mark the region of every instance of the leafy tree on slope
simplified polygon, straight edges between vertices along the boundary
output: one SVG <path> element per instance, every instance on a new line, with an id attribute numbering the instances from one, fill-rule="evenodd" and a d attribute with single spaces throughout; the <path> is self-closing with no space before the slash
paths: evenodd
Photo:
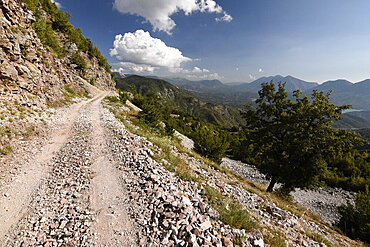
<path id="1" fill-rule="evenodd" d="M 354 133 L 332 127 L 333 121 L 339 119 L 343 109 L 349 109 L 349 105 L 337 106 L 329 102 L 329 94 L 314 90 L 310 98 L 298 90 L 293 92 L 292 99 L 289 98 L 283 84 L 280 83 L 276 91 L 274 83 L 262 83 L 262 88 L 259 92 L 259 97 L 256 101 L 256 110 L 249 108 L 244 115 L 247 123 L 246 128 L 247 137 L 253 150 L 254 158 L 257 168 L 271 179 L 267 191 L 272 191 L 274 186 L 278 182 L 283 183 L 283 190 L 289 191 L 297 187 L 306 187 L 316 183 L 320 174 L 326 169 L 326 161 L 331 158 L 342 154 L 351 149 L 354 143 L 361 141 Z"/>

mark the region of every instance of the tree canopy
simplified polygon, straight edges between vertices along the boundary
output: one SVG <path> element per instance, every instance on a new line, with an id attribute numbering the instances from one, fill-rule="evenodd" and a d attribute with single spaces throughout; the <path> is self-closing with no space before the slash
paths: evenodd
<path id="1" fill-rule="evenodd" d="M 320 174 L 325 171 L 327 165 L 326 161 L 350 151 L 354 144 L 361 141 L 357 135 L 345 130 L 335 129 L 331 126 L 335 120 L 339 120 L 342 110 L 350 108 L 349 104 L 337 106 L 329 102 L 330 93 L 325 93 L 314 90 L 309 98 L 297 89 L 290 98 L 281 82 L 276 90 L 275 85 L 271 83 L 262 83 L 262 88 L 259 92 L 259 97 L 256 101 L 256 109 L 249 108 L 244 115 L 246 122 L 245 130 L 248 143 L 248 149 L 252 150 L 257 168 L 271 179 L 267 190 L 272 191 L 276 182 L 283 183 L 283 188 L 287 191 L 312 185 L 317 182 Z"/>

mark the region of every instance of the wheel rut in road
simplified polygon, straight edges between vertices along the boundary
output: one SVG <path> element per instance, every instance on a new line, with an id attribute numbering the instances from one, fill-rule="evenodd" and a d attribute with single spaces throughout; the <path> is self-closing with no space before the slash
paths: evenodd
<path id="1" fill-rule="evenodd" d="M 93 210 L 97 212 L 96 221 L 91 229 L 96 235 L 94 246 L 137 246 L 137 238 L 136 231 L 130 218 L 127 212 L 127 205 L 125 204 L 128 196 L 125 192 L 121 176 L 114 163 L 113 157 L 106 142 L 106 136 L 103 124 L 101 118 L 102 107 L 98 102 L 94 102 L 94 110 L 92 114 L 93 126 L 93 131 L 94 159 L 95 161 L 91 167 L 94 174 L 92 181 L 92 186 L 91 205 Z"/>

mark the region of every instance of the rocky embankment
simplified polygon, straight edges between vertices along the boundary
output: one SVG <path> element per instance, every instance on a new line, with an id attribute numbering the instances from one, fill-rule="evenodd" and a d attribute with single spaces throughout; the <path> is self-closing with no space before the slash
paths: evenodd
<path id="1" fill-rule="evenodd" d="M 327 223 L 332 224 L 338 222 L 340 216 L 338 215 L 337 207 L 353 200 L 353 193 L 337 188 L 320 188 L 316 190 L 305 190 L 297 189 L 293 192 L 290 193 L 294 200 L 314 213 L 318 215 Z M 266 177 L 257 170 L 256 167 L 237 161 L 226 158 L 224 158 L 221 165 L 233 171 L 254 182 L 262 184 L 268 184 L 269 182 Z"/>

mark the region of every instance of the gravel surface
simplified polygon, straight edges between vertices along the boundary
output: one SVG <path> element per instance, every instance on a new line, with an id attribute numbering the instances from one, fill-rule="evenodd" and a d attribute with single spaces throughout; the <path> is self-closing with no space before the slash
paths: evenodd
<path id="1" fill-rule="evenodd" d="M 89 189 L 90 179 L 92 175 L 90 167 L 91 163 L 91 142 L 89 134 L 91 131 L 91 122 L 89 109 L 82 108 L 72 128 L 73 134 L 69 140 L 53 159 L 50 165 L 52 170 L 39 189 L 33 196 L 33 201 L 27 214 L 17 225 L 12 234 L 8 234 L 6 246 L 29 246 L 39 244 L 50 246 L 72 245 L 73 246 L 90 246 L 88 241 L 91 237 L 89 226 L 94 219 L 94 213 L 89 210 L 89 201 L 86 195 Z"/>

